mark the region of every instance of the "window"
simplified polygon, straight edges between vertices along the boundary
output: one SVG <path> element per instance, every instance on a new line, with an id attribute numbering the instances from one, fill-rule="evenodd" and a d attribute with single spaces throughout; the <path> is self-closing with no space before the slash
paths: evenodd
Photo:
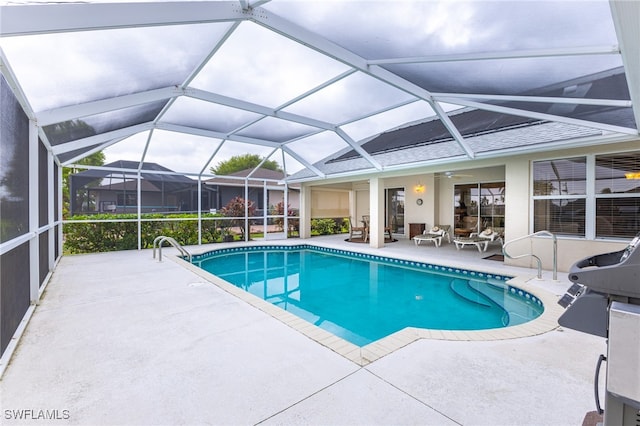
<path id="1" fill-rule="evenodd" d="M 640 152 L 604 155 L 591 155 L 573 158 L 538 161 L 533 162 L 533 231 L 547 230 L 558 234 L 589 238 L 626 238 L 635 236 L 640 226 Z"/>
<path id="2" fill-rule="evenodd" d="M 585 236 L 585 230 L 587 167 L 586 157 L 578 157 L 575 158 L 539 161 L 533 163 L 533 184 L 534 232 L 545 230 L 562 235 Z"/>
<path id="3" fill-rule="evenodd" d="M 633 153 L 595 156 L 595 193 L 596 203 L 595 214 L 596 222 L 595 231 L 596 237 L 626 237 L 633 236 L 640 228 L 640 152 Z"/>
<path id="4" fill-rule="evenodd" d="M 137 206 L 137 195 L 133 193 L 121 193 L 117 194 L 117 202 L 118 206 L 124 206 L 122 207 L 133 206 Z"/>

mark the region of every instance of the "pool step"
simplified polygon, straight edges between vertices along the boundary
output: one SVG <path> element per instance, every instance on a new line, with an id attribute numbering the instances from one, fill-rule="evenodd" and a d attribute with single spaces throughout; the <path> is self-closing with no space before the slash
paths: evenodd
<path id="1" fill-rule="evenodd" d="M 494 303 L 504 309 L 508 316 L 508 325 L 517 325 L 528 321 L 531 317 L 531 311 L 533 310 L 538 311 L 543 309 L 529 300 L 517 298 L 508 298 L 509 301 L 507 306 L 505 306 L 505 293 L 508 291 L 506 287 L 497 285 L 470 281 L 469 285 L 490 299 Z"/>
<path id="2" fill-rule="evenodd" d="M 488 307 L 491 307 L 491 303 L 485 295 L 469 285 L 469 281 L 461 279 L 453 279 L 450 283 L 450 287 L 453 292 L 464 299 L 477 304 Z"/>

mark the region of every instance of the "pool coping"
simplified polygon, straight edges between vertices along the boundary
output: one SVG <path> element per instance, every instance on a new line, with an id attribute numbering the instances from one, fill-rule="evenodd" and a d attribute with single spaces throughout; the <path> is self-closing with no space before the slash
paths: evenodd
<path id="1" fill-rule="evenodd" d="M 543 303 L 544 311 L 540 316 L 526 323 L 509 327 L 496 329 L 454 331 L 408 327 L 361 347 L 345 340 L 289 312 L 237 287 L 177 256 L 166 256 L 181 265 L 225 291 L 237 297 L 333 351 L 361 366 L 367 365 L 417 340 L 426 339 L 456 341 L 485 341 L 515 339 L 543 334 L 559 328 L 557 320 L 564 310 L 557 304 L 558 297 L 533 285 L 535 276 L 515 276 L 504 283 L 527 292 L 536 297 Z M 282 245 L 282 242 L 270 242 L 264 241 L 261 245 Z M 249 247 L 246 245 L 234 245 L 234 248 Z M 316 247 L 324 247 L 316 244 L 304 244 Z M 199 254 L 216 250 L 208 249 Z M 392 258 L 394 256 L 382 256 Z"/>

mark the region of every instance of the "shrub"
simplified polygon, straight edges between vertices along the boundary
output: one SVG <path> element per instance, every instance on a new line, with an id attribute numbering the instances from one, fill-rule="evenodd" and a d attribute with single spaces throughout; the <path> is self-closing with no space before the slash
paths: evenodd
<path id="1" fill-rule="evenodd" d="M 116 222 L 118 220 L 137 220 L 137 214 L 100 214 L 87 216 L 74 216 L 73 220 L 110 220 L 115 222 L 67 223 L 63 226 L 64 238 L 64 248 L 67 253 L 86 253 L 137 249 L 138 245 L 137 234 L 137 222 Z M 172 215 L 148 214 L 142 216 L 141 229 L 141 242 L 142 248 L 151 248 L 156 237 L 162 235 L 174 238 L 179 243 L 183 245 L 194 245 L 198 243 L 197 214 L 176 214 Z M 202 220 L 202 243 L 220 242 L 221 238 L 221 222 L 213 220 Z M 184 221 L 158 220 L 148 220 L 152 219 L 167 219 L 169 218 L 192 219 Z M 208 214 L 203 217 L 219 217 L 222 215 L 214 215 Z"/>
<path id="2" fill-rule="evenodd" d="M 335 234 L 337 229 L 339 229 L 334 219 L 311 219 L 311 227 L 312 235 L 326 235 Z"/>
<path id="3" fill-rule="evenodd" d="M 65 252 L 75 254 L 137 249 L 138 243 L 137 214 L 97 214 L 91 215 L 74 216 L 73 220 L 106 220 L 102 222 L 66 223 L 63 227 Z M 141 242 L 142 248 L 151 248 L 156 237 L 162 235 L 174 238 L 177 242 L 183 245 L 196 245 L 198 241 L 198 229 L 197 214 L 173 214 L 169 215 L 155 214 L 146 214 L 142 216 L 141 229 Z M 221 214 L 204 214 L 202 224 L 202 244 L 223 242 L 227 234 L 234 240 L 237 238 L 229 234 L 229 220 L 213 219 L 225 217 Z M 343 219 L 312 219 L 311 223 L 312 235 L 327 235 L 346 232 Z M 289 218 L 289 227 L 296 228 L 299 222 L 299 217 Z M 175 218 L 184 219 L 192 219 L 182 221 L 166 220 Z M 129 222 L 118 222 L 118 220 L 132 220 Z"/>
<path id="4" fill-rule="evenodd" d="M 255 208 L 254 203 L 250 200 L 248 200 L 247 205 L 247 210 L 245 213 L 245 200 L 241 197 L 237 196 L 231 200 L 228 204 L 221 209 L 222 215 L 229 217 L 244 217 L 246 213 L 251 218 L 255 213 Z M 244 239 L 245 232 L 244 223 L 244 219 L 236 219 L 238 220 L 233 220 L 233 224 L 240 229 L 241 235 L 241 239 L 245 240 Z"/>

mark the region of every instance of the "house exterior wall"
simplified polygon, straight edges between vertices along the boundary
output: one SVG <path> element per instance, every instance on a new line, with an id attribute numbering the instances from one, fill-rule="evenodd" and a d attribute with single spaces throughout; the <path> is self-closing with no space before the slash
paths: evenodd
<path id="1" fill-rule="evenodd" d="M 640 149 L 638 141 L 633 142 L 568 149 L 511 157 L 506 162 L 506 177 L 507 181 L 506 194 L 506 241 L 530 234 L 533 230 L 531 167 L 533 161 L 581 156 L 589 154 L 604 154 L 629 151 L 636 151 Z M 589 239 L 559 236 L 557 241 L 558 271 L 567 272 L 573 263 L 581 259 L 597 254 L 621 250 L 627 245 L 630 240 L 602 239 Z M 550 238 L 541 237 L 533 240 L 526 240 L 509 245 L 508 252 L 515 256 L 521 254 L 534 252 L 542 261 L 543 269 L 550 269 L 553 262 L 552 242 Z M 538 263 L 532 258 L 524 258 L 517 260 L 507 260 L 506 263 L 521 266 L 536 268 Z"/>
<path id="2" fill-rule="evenodd" d="M 96 197 L 96 211 L 100 212 L 117 213 L 127 212 L 128 213 L 137 212 L 137 205 L 129 205 L 125 207 L 117 202 L 118 194 L 122 194 L 122 191 L 117 191 L 100 190 L 95 191 Z M 163 203 L 162 193 L 154 192 L 141 192 L 141 207 L 143 213 L 158 211 L 159 212 L 171 212 L 180 210 L 180 204 L 176 205 L 177 198 L 173 196 L 173 203 L 170 203 L 165 199 Z M 116 205 L 116 210 L 111 210 L 105 205 Z M 127 192 L 137 196 L 137 192 Z"/>
<path id="3" fill-rule="evenodd" d="M 248 194 L 248 199 L 253 202 L 257 211 L 261 212 L 262 209 L 272 207 L 282 201 L 284 196 L 284 192 L 280 190 L 274 190 L 268 189 L 268 201 L 269 205 L 265 206 L 264 197 L 264 188 L 260 187 L 249 187 Z M 212 208 L 220 209 L 226 206 L 230 201 L 236 197 L 245 198 L 245 191 L 242 183 L 238 186 L 219 186 L 218 192 L 220 199 L 220 204 L 216 207 L 212 201 Z M 295 190 L 289 190 L 288 200 L 289 207 L 293 209 L 300 209 L 300 198 L 299 191 Z"/>
<path id="4" fill-rule="evenodd" d="M 608 144 L 595 144 L 589 147 L 569 148 L 528 154 L 507 156 L 451 163 L 442 166 L 418 168 L 391 176 L 384 173 L 377 174 L 381 179 L 385 188 L 405 187 L 405 236 L 408 237 L 408 223 L 415 223 L 453 225 L 454 211 L 454 186 L 460 184 L 468 184 L 498 182 L 505 181 L 505 236 L 507 241 L 526 236 L 533 232 L 532 183 L 531 169 L 533 161 L 567 158 L 592 154 L 606 154 L 640 150 L 640 143 L 635 141 Z M 573 263 L 583 258 L 597 254 L 624 249 L 631 239 L 591 239 L 562 236 L 558 236 L 558 271 L 567 272 Z M 552 242 L 550 238 L 540 237 L 533 239 L 525 239 L 509 245 L 508 252 L 514 256 L 532 252 L 541 258 L 544 269 L 550 270 L 553 260 Z M 356 209 L 351 214 L 357 218 L 369 213 L 369 186 L 367 179 L 372 176 L 361 176 L 351 186 Z M 517 260 L 507 259 L 506 264 L 535 268 L 538 264 L 532 257 Z M 446 178 L 435 178 L 433 174 L 458 170 L 462 177 Z M 417 182 L 425 185 L 425 193 L 417 194 L 413 189 Z M 418 198 L 424 199 L 421 207 L 415 203 Z M 337 183 L 327 180 L 331 184 Z"/>

